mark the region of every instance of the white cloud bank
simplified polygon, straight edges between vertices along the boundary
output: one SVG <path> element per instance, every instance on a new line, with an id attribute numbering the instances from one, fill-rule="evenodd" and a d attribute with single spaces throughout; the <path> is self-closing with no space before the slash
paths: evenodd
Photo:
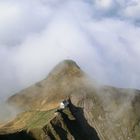
<path id="1" fill-rule="evenodd" d="M 1 0 L 0 3 L 0 78 L 0 98 L 2 99 L 25 87 L 29 86 L 31 84 L 44 78 L 53 67 L 60 61 L 64 59 L 73 59 L 90 75 L 101 83 L 124 87 L 140 88 L 140 67 L 139 63 L 140 59 L 140 16 L 140 0 L 63 0 Z"/>

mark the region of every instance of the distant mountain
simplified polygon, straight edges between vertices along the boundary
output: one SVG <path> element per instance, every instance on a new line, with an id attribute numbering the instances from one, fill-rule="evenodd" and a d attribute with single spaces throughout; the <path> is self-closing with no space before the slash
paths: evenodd
<path id="1" fill-rule="evenodd" d="M 139 109 L 140 105 L 140 91 L 132 89 L 125 89 L 108 86 L 103 86 L 98 84 L 87 76 L 74 61 L 70 60 L 65 60 L 57 65 L 50 73 L 47 78 L 24 90 L 10 97 L 7 102 L 23 110 L 15 119 L 4 125 L 0 129 L 0 140 L 16 140 L 14 139 L 23 140 L 33 140 L 31 139 L 40 140 L 140 140 L 140 113 Z M 59 107 L 59 103 L 66 99 L 69 103 L 68 107 L 61 109 Z"/>

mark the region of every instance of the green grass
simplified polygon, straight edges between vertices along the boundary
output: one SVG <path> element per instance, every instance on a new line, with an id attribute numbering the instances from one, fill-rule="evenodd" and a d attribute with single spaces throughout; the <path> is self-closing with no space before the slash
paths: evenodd
<path id="1" fill-rule="evenodd" d="M 45 111 L 37 111 L 33 112 L 32 117 L 27 121 L 27 125 L 26 126 L 27 130 L 29 130 L 35 128 L 41 128 L 45 125 L 54 117 L 54 113 L 56 109 L 51 109 L 53 110 Z"/>

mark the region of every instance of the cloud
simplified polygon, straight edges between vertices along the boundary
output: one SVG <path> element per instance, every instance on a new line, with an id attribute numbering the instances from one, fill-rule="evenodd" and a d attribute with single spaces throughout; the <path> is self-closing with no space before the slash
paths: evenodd
<path id="1" fill-rule="evenodd" d="M 138 21 L 140 20 L 140 13 L 139 15 L 140 11 L 140 2 L 138 1 L 134 1 L 128 5 L 123 11 L 124 16 L 125 16 L 130 19 L 132 19 Z"/>
<path id="2" fill-rule="evenodd" d="M 64 59 L 73 59 L 91 76 L 98 81 L 104 84 L 109 84 L 121 87 L 127 87 L 140 88 L 140 67 L 138 63 L 140 59 L 140 42 L 139 38 L 140 34 L 139 17 L 139 8 L 140 2 L 135 0 L 131 1 L 121 0 L 76 0 L 29 0 L 31 1 L 23 0 L 20 1 L 16 0 L 2 0 L 0 3 L 1 14 L 0 12 L 0 50 L 0 89 L 1 91 L 0 98 L 4 99 L 8 96 L 46 77 L 50 70 L 60 61 Z"/>
<path id="3" fill-rule="evenodd" d="M 39 3 L 41 2 L 34 1 L 36 2 L 30 1 L 30 2 L 26 0 L 25 1 L 21 0 L 20 2 L 15 0 L 10 1 L 8 0 L 4 0 L 6 1 L 1 1 L 0 6 L 1 11 L 0 16 L 0 22 L 1 20 L 0 27 L 0 31 L 1 29 L 0 36 L 0 44 L 5 44 L 10 46 L 18 44 L 25 39 L 25 38 L 33 33 L 38 32 L 46 25 L 48 14 L 50 11 L 49 9 L 45 10 L 46 7 L 42 7 L 44 6 Z"/>

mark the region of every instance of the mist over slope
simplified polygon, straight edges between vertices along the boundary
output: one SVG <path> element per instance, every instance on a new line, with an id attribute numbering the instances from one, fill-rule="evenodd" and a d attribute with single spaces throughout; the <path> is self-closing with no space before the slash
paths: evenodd
<path id="1" fill-rule="evenodd" d="M 65 59 L 72 59 L 79 63 L 82 68 L 92 77 L 104 84 L 114 85 L 120 87 L 127 87 L 140 88 L 140 68 L 137 61 L 140 59 L 140 51 L 139 46 L 140 42 L 139 38 L 140 34 L 140 28 L 139 24 L 140 18 L 139 12 L 140 2 L 137 0 L 66 0 L 19 0 L 0 0 L 0 7 L 1 11 L 0 16 L 0 75 L 0 98 L 5 99 L 12 94 L 21 90 L 44 78 L 57 63 Z"/>
<path id="2" fill-rule="evenodd" d="M 31 86 L 12 96 L 8 99 L 8 103 L 9 103 L 21 109 L 26 112 L 21 113 L 16 119 L 2 127 L 0 130 L 2 136 L 7 137 L 7 134 L 12 133 L 13 135 L 17 132 L 22 131 L 29 132 L 33 134 L 37 140 L 41 140 L 41 135 L 43 135 L 43 140 L 47 137 L 49 139 L 61 139 L 65 137 L 69 140 L 73 137 L 77 140 L 76 137 L 80 137 L 83 132 L 90 140 L 91 136 L 94 138 L 96 133 L 97 138 L 101 140 L 118 140 L 118 138 L 121 140 L 139 140 L 140 138 L 139 132 L 140 130 L 139 122 L 140 118 L 139 106 L 140 106 L 140 90 L 118 88 L 110 86 L 103 86 L 98 84 L 87 76 L 74 61 L 70 60 L 65 60 L 57 65 L 50 73 L 47 78 Z M 56 112 L 59 107 L 60 102 L 64 100 L 64 99 L 68 99 L 70 103 L 69 107 L 65 110 L 61 110 Z M 72 126 L 76 124 L 75 128 L 80 127 L 80 135 L 78 134 L 76 129 Z M 62 137 L 63 132 L 67 132 Z M 63 131 L 58 131 L 61 129 Z"/>

